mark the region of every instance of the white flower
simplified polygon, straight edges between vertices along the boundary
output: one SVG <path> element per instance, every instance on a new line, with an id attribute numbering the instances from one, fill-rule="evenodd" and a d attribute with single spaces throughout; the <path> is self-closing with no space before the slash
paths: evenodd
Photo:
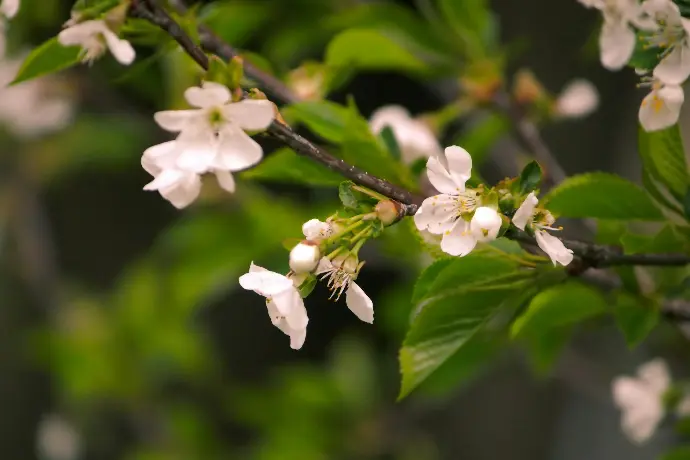
<path id="1" fill-rule="evenodd" d="M 9 19 L 13 18 L 17 13 L 19 9 L 20 4 L 20 0 L 2 0 L 0 4 L 0 13 L 4 16 Z"/>
<path id="2" fill-rule="evenodd" d="M 639 122 L 646 131 L 654 131 L 663 129 L 673 125 L 678 121 L 682 105 L 684 101 L 684 94 L 683 90 L 680 86 L 676 85 L 665 84 L 658 80 L 654 80 L 651 84 L 651 91 L 642 101 L 639 111 Z"/>
<path id="3" fill-rule="evenodd" d="M 573 251 L 565 247 L 561 240 L 549 234 L 546 230 L 550 230 L 554 231 L 559 229 L 551 227 L 555 221 L 554 217 L 549 211 L 536 208 L 538 200 L 532 191 L 520 206 L 513 216 L 512 222 L 519 230 L 524 230 L 526 226 L 530 226 L 534 231 L 535 237 L 538 245 L 550 258 L 554 266 L 558 263 L 564 266 L 568 265 L 573 259 Z"/>
<path id="4" fill-rule="evenodd" d="M 186 206 L 198 196 L 201 185 L 199 174 L 214 172 L 221 187 L 230 192 L 234 192 L 235 184 L 231 172 L 245 169 L 257 163 L 263 157 L 262 147 L 243 131 L 265 129 L 274 118 L 273 104 L 266 100 L 248 100 L 232 103 L 229 89 L 217 83 L 205 82 L 202 87 L 190 87 L 185 92 L 186 101 L 199 109 L 156 112 L 154 118 L 163 129 L 180 133 L 176 140 L 149 147 L 142 156 L 142 165 L 155 179 L 145 186 L 145 190 L 159 190 L 163 196 L 179 208 Z"/>
<path id="5" fill-rule="evenodd" d="M 317 219 L 311 219 L 303 224 L 302 231 L 307 240 L 317 242 L 327 239 L 335 233 L 337 225 L 331 222 L 323 222 Z"/>
<path id="6" fill-rule="evenodd" d="M 336 257 L 332 262 L 324 256 L 319 263 L 315 273 L 319 275 L 323 275 L 322 279 L 328 278 L 328 286 L 332 291 L 332 296 L 336 296 L 336 301 L 345 290 L 346 294 L 346 303 L 349 309 L 361 320 L 368 323 L 373 323 L 374 318 L 373 303 L 363 290 L 360 288 L 354 280 L 357 276 L 358 269 L 356 259 L 349 257 Z"/>
<path id="7" fill-rule="evenodd" d="M 663 395 L 670 386 L 670 375 L 664 360 L 656 359 L 643 365 L 638 368 L 637 378 L 623 376 L 615 379 L 612 384 L 612 389 L 614 402 L 622 411 L 621 423 L 623 432 L 628 438 L 637 443 L 642 443 L 649 439 L 664 416 Z"/>
<path id="8" fill-rule="evenodd" d="M 90 63 L 104 54 L 106 48 L 110 50 L 116 60 L 122 64 L 127 65 L 131 64 L 135 58 L 135 51 L 131 45 L 127 40 L 121 39 L 112 31 L 108 27 L 104 20 L 89 20 L 67 27 L 58 34 L 58 42 L 64 46 L 81 46 L 83 54 L 82 61 Z"/>
<path id="9" fill-rule="evenodd" d="M 427 162 L 427 174 L 431 183 L 441 194 L 425 199 L 418 211 L 413 217 L 418 230 L 426 230 L 434 234 L 442 234 L 441 249 L 448 254 L 463 256 L 469 253 L 475 246 L 477 241 L 470 228 L 470 222 L 464 218 L 463 214 L 469 215 L 478 205 L 477 192 L 470 190 L 465 190 L 465 182 L 470 178 L 472 162 L 470 155 L 463 149 L 457 146 L 452 146 L 445 149 L 445 156 L 429 158 Z"/>
<path id="10" fill-rule="evenodd" d="M 43 417 L 40 422 L 37 430 L 36 441 L 36 448 L 39 458 L 43 460 L 75 460 L 80 457 L 82 446 L 81 438 L 79 434 L 72 425 L 57 414 L 50 414 Z"/>
<path id="11" fill-rule="evenodd" d="M 428 125 L 421 121 L 411 117 L 409 112 L 403 107 L 395 105 L 381 107 L 372 114 L 369 124 L 373 133 L 380 134 L 386 126 L 390 127 L 400 148 L 402 161 L 408 164 L 420 158 L 427 158 L 433 156 L 441 156 L 441 147 L 436 137 Z"/>
<path id="12" fill-rule="evenodd" d="M 570 118 L 578 118 L 586 116 L 593 112 L 598 107 L 599 101 L 599 96 L 595 86 L 590 81 L 579 79 L 571 82 L 566 86 L 557 98 L 555 109 L 558 116 Z"/>
<path id="13" fill-rule="evenodd" d="M 690 28 L 690 20 L 683 18 L 680 13 L 678 6 L 670 0 L 648 0 L 643 3 L 642 8 L 657 25 L 656 29 L 647 37 L 647 45 L 663 49 L 661 62 L 654 68 L 653 76 L 666 84 L 675 85 L 681 85 L 690 75 L 690 42 L 689 38 Z"/>
<path id="14" fill-rule="evenodd" d="M 636 35 L 632 25 L 641 28 L 649 28 L 654 25 L 645 18 L 645 13 L 640 7 L 638 0 L 579 0 L 584 6 L 596 8 L 602 12 L 604 20 L 599 39 L 601 65 L 610 70 L 619 70 L 628 62 L 635 48 Z"/>
<path id="15" fill-rule="evenodd" d="M 26 55 L 22 55 L 19 59 L 0 59 L 0 123 L 15 135 L 26 138 L 36 137 L 63 128 L 71 121 L 73 112 L 73 105 L 67 98 L 49 95 L 55 81 L 49 77 L 45 77 L 24 82 L 13 86 L 9 86 L 10 82 L 14 79 Z"/>
<path id="16" fill-rule="evenodd" d="M 251 263 L 249 272 L 239 277 L 239 283 L 244 289 L 253 291 L 265 297 L 269 316 L 273 325 L 290 337 L 290 346 L 294 349 L 300 349 L 305 342 L 308 318 L 302 297 L 291 279 L 283 275 L 269 271 L 264 268 Z"/>
<path id="17" fill-rule="evenodd" d="M 313 271 L 317 266 L 321 257 L 321 252 L 317 243 L 311 242 L 307 240 L 298 244 L 290 251 L 289 260 L 289 265 L 292 271 L 296 273 L 308 273 Z"/>

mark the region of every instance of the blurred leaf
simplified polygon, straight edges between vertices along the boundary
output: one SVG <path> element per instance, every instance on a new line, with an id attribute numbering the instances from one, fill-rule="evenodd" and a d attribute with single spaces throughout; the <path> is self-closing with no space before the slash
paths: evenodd
<path id="1" fill-rule="evenodd" d="M 514 322 L 511 327 L 511 335 L 514 337 L 522 335 L 528 336 L 538 336 L 551 330 L 576 323 L 601 314 L 606 311 L 606 302 L 600 292 L 577 282 L 567 282 L 567 283 L 548 288 L 535 296 L 527 308 Z"/>
<path id="2" fill-rule="evenodd" d="M 659 460 L 690 460 L 690 446 L 680 446 L 682 447 L 677 447 L 659 456 Z"/>
<path id="3" fill-rule="evenodd" d="M 354 67 L 367 70 L 396 70 L 417 73 L 423 73 L 428 71 L 427 65 L 404 46 L 380 31 L 373 29 L 349 29 L 335 36 L 326 49 L 326 64 L 336 68 Z"/>
<path id="4" fill-rule="evenodd" d="M 350 113 L 350 109 L 336 103 L 323 100 L 325 101 L 312 101 L 296 103 L 282 109 L 281 111 L 285 118 L 292 123 L 297 122 L 303 123 L 312 131 L 326 140 L 340 145 L 345 135 L 345 127 Z"/>
<path id="5" fill-rule="evenodd" d="M 545 205 L 550 211 L 565 217 L 583 218 L 588 217 L 607 219 L 649 220 L 664 220 L 663 215 L 644 190 L 631 182 L 611 174 L 595 172 L 570 177 L 553 189 L 547 196 Z"/>
<path id="6" fill-rule="evenodd" d="M 240 174 L 245 178 L 281 182 L 295 183 L 316 186 L 337 186 L 342 181 L 342 177 L 338 174 L 327 168 L 305 157 L 299 155 L 289 148 L 281 148 L 267 156 L 259 165 Z"/>
<path id="7" fill-rule="evenodd" d="M 660 131 L 648 132 L 640 127 L 639 134 L 639 150 L 643 161 L 644 167 L 648 168 L 653 177 L 663 183 L 677 199 L 683 200 L 685 196 L 690 182 L 683 144 L 678 124 Z"/>
<path id="8" fill-rule="evenodd" d="M 67 47 L 62 46 L 58 41 L 56 36 L 31 51 L 24 61 L 13 81 L 9 85 L 13 85 L 68 68 L 80 62 L 81 48 L 77 46 Z"/>
<path id="9" fill-rule="evenodd" d="M 542 179 L 542 171 L 540 165 L 535 161 L 530 161 L 523 169 L 519 177 L 520 194 L 526 194 L 537 189 Z"/>
<path id="10" fill-rule="evenodd" d="M 465 43 L 468 53 L 475 55 L 480 54 L 487 44 L 491 44 L 494 38 L 492 35 L 493 27 L 490 7 L 486 0 L 463 1 L 453 0 L 438 0 L 439 9 L 450 26 Z"/>
<path id="11" fill-rule="evenodd" d="M 659 320 L 659 310 L 656 305 L 650 301 L 621 292 L 616 295 L 616 303 L 614 307 L 614 313 L 617 325 L 622 332 L 629 347 L 634 347 L 641 343 L 655 327 Z"/>
<path id="12" fill-rule="evenodd" d="M 528 349 L 530 362 L 536 373 L 543 375 L 547 374 L 553 367 L 561 353 L 572 337 L 572 326 L 564 326 L 551 329 L 537 335 L 527 336 L 524 340 Z"/>
<path id="13" fill-rule="evenodd" d="M 224 42 L 229 43 L 236 47 L 241 46 L 263 29 L 263 25 L 271 18 L 271 4 L 251 1 L 234 1 L 216 2 L 210 3 L 203 8 L 199 16 L 200 22 L 209 26 Z"/>
<path id="14" fill-rule="evenodd" d="M 403 398 L 407 395 L 456 352 L 497 312 L 504 301 L 524 289 L 525 283 L 516 283 L 473 288 L 448 290 L 438 294 L 428 300 L 413 322 L 399 354 L 402 380 L 399 398 Z"/>
<path id="15" fill-rule="evenodd" d="M 387 125 L 383 129 L 380 134 L 380 137 L 386 146 L 388 151 L 394 159 L 399 161 L 401 158 L 401 153 L 400 148 L 391 127 Z"/>
<path id="16" fill-rule="evenodd" d="M 497 114 L 491 114 L 462 132 L 457 136 L 452 144 L 461 146 L 469 152 L 472 157 L 474 167 L 479 166 L 485 161 L 493 145 L 511 129 L 511 125 L 505 117 Z"/>

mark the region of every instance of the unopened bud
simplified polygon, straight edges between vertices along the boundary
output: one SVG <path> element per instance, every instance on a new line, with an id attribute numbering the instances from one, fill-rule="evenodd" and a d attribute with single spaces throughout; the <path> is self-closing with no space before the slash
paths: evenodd
<path id="1" fill-rule="evenodd" d="M 522 105 L 530 105 L 542 99 L 547 93 L 546 91 L 536 77 L 531 71 L 523 69 L 517 73 L 514 79 L 513 92 L 513 96 L 518 103 Z"/>
<path id="2" fill-rule="evenodd" d="M 383 224 L 385 226 L 389 226 L 401 219 L 402 207 L 398 202 L 391 200 L 384 200 L 386 201 L 381 201 L 376 205 L 374 210 L 378 218 Z"/>
<path id="3" fill-rule="evenodd" d="M 316 268 L 321 257 L 321 252 L 318 245 L 313 242 L 305 240 L 298 244 L 291 250 L 289 258 L 289 265 L 292 271 L 296 273 L 306 273 L 311 272 Z"/>
<path id="4" fill-rule="evenodd" d="M 243 59 L 239 56 L 235 56 L 229 61 L 227 65 L 228 71 L 228 86 L 233 89 L 240 87 L 241 80 L 244 74 L 243 63 Z"/>

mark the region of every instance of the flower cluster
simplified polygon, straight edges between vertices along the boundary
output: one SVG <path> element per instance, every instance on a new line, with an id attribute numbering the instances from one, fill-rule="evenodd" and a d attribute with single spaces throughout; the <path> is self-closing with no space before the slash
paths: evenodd
<path id="1" fill-rule="evenodd" d="M 303 299 L 310 295 L 318 280 L 324 281 L 331 292 L 331 299 L 338 300 L 344 292 L 346 305 L 362 322 L 373 323 L 374 317 L 373 302 L 356 282 L 364 263 L 359 258 L 359 251 L 366 241 L 379 235 L 384 227 L 396 221 L 398 217 L 398 206 L 390 200 L 383 200 L 365 212 L 353 215 L 352 209 L 345 210 L 342 216 L 335 214 L 323 222 L 313 218 L 301 227 L 305 239 L 293 247 L 289 256 L 290 273 L 284 275 L 267 270 L 252 263 L 248 272 L 239 278 L 239 283 L 244 289 L 253 291 L 266 298 L 267 311 L 273 325 L 289 336 L 291 349 L 300 349 L 305 342 L 308 317 Z"/>
<path id="2" fill-rule="evenodd" d="M 269 100 L 246 100 L 234 101 L 230 91 L 226 86 L 212 82 L 204 82 L 201 87 L 190 87 L 185 92 L 185 100 L 196 109 L 163 111 L 154 115 L 155 121 L 164 129 L 179 134 L 175 140 L 152 146 L 143 153 L 141 164 L 154 178 L 144 189 L 157 191 L 179 209 L 188 205 L 199 195 L 201 188 L 201 174 L 214 173 L 221 187 L 230 192 L 234 192 L 235 184 L 232 173 L 245 169 L 259 162 L 263 155 L 263 149 L 244 131 L 256 131 L 265 129 L 274 119 L 274 106 Z"/>
<path id="3" fill-rule="evenodd" d="M 555 220 L 552 214 L 547 210 L 537 207 L 538 201 L 534 192 L 530 192 L 526 197 L 515 196 L 509 187 L 498 187 L 489 190 L 481 186 L 475 189 L 467 188 L 466 183 L 471 177 L 472 160 L 468 152 L 457 146 L 446 147 L 444 156 L 430 158 L 427 163 L 427 175 L 432 185 L 441 193 L 426 199 L 414 217 L 415 224 L 419 230 L 442 236 L 440 246 L 443 251 L 454 256 L 464 256 L 470 253 L 478 243 L 490 242 L 506 231 L 510 225 L 533 234 L 539 246 L 551 259 L 554 264 L 568 265 L 573 259 L 573 252 L 566 248 L 559 239 L 549 234 L 547 230 L 560 230 L 552 226 Z M 520 203 L 519 207 L 515 210 L 516 201 Z M 512 222 L 507 216 L 512 214 Z"/>
<path id="4" fill-rule="evenodd" d="M 615 379 L 612 384 L 612 390 L 614 402 L 622 410 L 621 426 L 625 435 L 634 442 L 640 444 L 648 440 L 654 433 L 669 407 L 674 408 L 677 416 L 681 417 L 690 415 L 690 395 L 679 394 L 672 388 L 670 374 L 666 363 L 661 359 L 657 358 L 643 365 L 638 368 L 637 377 L 622 376 Z"/>
<path id="5" fill-rule="evenodd" d="M 642 78 L 641 86 L 651 87 L 651 92 L 643 99 L 639 112 L 639 120 L 645 131 L 653 131 L 663 129 L 676 123 L 684 100 L 682 85 L 690 75 L 690 19 L 683 18 L 677 5 L 671 0 L 645 0 L 641 2 L 637 0 L 578 0 L 586 6 L 596 8 L 602 12 L 604 20 L 599 41 L 603 66 L 611 70 L 618 70 L 628 63 L 635 51 L 638 33 L 644 49 L 656 50 L 659 60 L 653 69 L 641 68 L 635 70 Z"/>

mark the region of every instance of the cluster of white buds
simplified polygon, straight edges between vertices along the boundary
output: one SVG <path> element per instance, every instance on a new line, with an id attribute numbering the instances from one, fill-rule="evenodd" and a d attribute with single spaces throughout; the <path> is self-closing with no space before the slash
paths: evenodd
<path id="1" fill-rule="evenodd" d="M 426 199 L 414 217 L 415 223 L 419 230 L 442 236 L 440 246 L 443 251 L 454 256 L 464 256 L 470 253 L 478 243 L 485 243 L 494 240 L 509 228 L 511 221 L 499 208 L 499 198 L 504 197 L 507 191 L 499 189 L 486 189 L 482 186 L 475 189 L 467 188 L 465 184 L 471 178 L 472 159 L 468 152 L 457 146 L 452 146 L 445 149 L 445 155 L 438 158 L 430 158 L 427 163 L 427 174 L 432 185 L 441 193 Z M 555 220 L 551 213 L 546 210 L 538 208 L 536 195 L 532 192 L 523 198 L 512 219 L 512 224 L 517 228 L 534 234 L 539 246 L 551 259 L 553 263 L 568 264 L 573 260 L 572 251 L 566 248 L 560 240 L 546 232 L 546 230 L 560 230 L 552 226 Z"/>
<path id="2" fill-rule="evenodd" d="M 684 98 L 682 85 L 690 75 L 690 20 L 682 17 L 679 7 L 671 0 L 582 0 L 578 0 L 585 6 L 597 8 L 602 12 L 604 20 L 600 37 L 601 62 L 607 69 L 618 70 L 628 63 L 634 52 L 637 40 L 636 30 L 642 34 L 643 48 L 658 50 L 659 63 L 652 69 L 636 69 L 637 73 L 643 76 L 641 86 L 651 87 L 651 92 L 643 99 L 639 112 L 639 121 L 646 131 L 660 130 L 677 123 Z"/>

